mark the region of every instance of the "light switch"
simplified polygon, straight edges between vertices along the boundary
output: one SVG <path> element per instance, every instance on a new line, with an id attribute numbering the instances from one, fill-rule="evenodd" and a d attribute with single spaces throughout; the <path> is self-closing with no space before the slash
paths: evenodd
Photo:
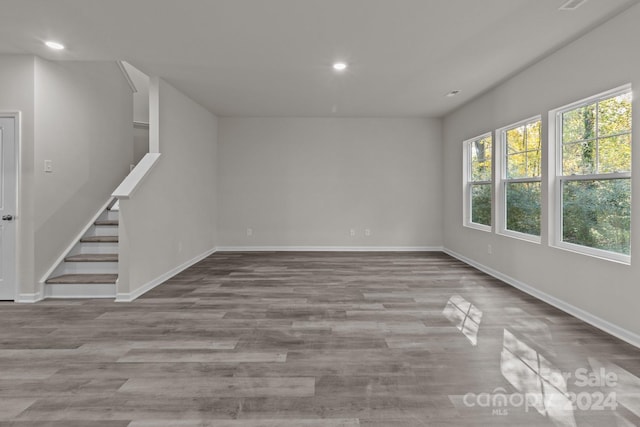
<path id="1" fill-rule="evenodd" d="M 52 173 L 53 171 L 52 160 L 44 160 L 44 171 L 47 173 Z"/>

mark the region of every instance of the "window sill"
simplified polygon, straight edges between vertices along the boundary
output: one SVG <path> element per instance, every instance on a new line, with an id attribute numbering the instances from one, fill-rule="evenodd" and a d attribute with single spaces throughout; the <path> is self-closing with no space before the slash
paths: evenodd
<path id="1" fill-rule="evenodd" d="M 562 250 L 599 259 L 629 266 L 631 263 L 631 256 L 614 252 L 592 248 L 565 242 L 556 242 L 550 245 L 551 247 Z"/>
<path id="2" fill-rule="evenodd" d="M 490 226 L 474 223 L 466 223 L 462 226 L 469 228 L 478 230 L 490 233 L 492 232 L 492 227 Z"/>
<path id="3" fill-rule="evenodd" d="M 541 244 L 541 237 L 537 236 L 505 229 L 498 232 L 499 235 L 520 240 L 528 242 L 537 244 Z"/>

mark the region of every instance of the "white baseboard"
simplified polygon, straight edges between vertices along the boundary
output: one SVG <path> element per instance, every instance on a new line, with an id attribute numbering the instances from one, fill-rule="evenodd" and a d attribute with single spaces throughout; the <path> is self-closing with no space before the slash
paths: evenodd
<path id="1" fill-rule="evenodd" d="M 360 246 L 356 247 L 340 246 L 225 246 L 221 247 L 217 247 L 217 252 L 439 252 L 443 251 L 443 247 L 411 246 L 392 247 L 372 246 Z"/>
<path id="2" fill-rule="evenodd" d="M 126 293 L 116 293 L 115 302 L 129 302 L 133 301 L 145 293 L 151 290 L 177 274 L 205 258 L 216 252 L 216 248 L 207 251 L 197 256 L 177 267 L 150 281 L 132 292 Z"/>
<path id="3" fill-rule="evenodd" d="M 35 303 L 40 301 L 44 299 L 43 293 L 41 292 L 38 292 L 34 293 L 23 293 L 19 294 L 15 302 L 20 303 Z"/>
<path id="4" fill-rule="evenodd" d="M 482 264 L 446 248 L 442 250 L 449 255 L 486 273 L 532 296 L 557 308 L 601 330 L 626 342 L 640 349 L 640 335 L 619 326 L 601 318 L 573 305 L 537 289 L 520 281 Z"/>

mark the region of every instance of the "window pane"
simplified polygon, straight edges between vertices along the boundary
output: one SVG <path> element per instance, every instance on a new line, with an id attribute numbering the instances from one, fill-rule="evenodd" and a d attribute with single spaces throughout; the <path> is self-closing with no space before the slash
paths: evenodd
<path id="1" fill-rule="evenodd" d="M 472 162 L 472 181 L 489 181 L 491 178 L 491 165 L 490 161 L 486 160 L 482 162 Z"/>
<path id="2" fill-rule="evenodd" d="M 595 173 L 596 141 L 585 141 L 571 144 L 563 144 L 563 174 L 566 175 L 578 174 L 576 175 Z"/>
<path id="3" fill-rule="evenodd" d="M 507 171 L 507 178 L 518 178 L 526 176 L 526 154 L 524 153 L 509 155 L 507 159 L 508 164 Z"/>
<path id="4" fill-rule="evenodd" d="M 630 254 L 630 237 L 631 183 L 630 179 L 607 180 L 565 181 L 562 188 L 563 194 L 562 218 L 563 222 L 563 241 L 594 248 L 626 254 Z"/>
<path id="5" fill-rule="evenodd" d="M 541 121 L 534 122 L 518 127 L 506 130 L 505 134 L 507 150 L 506 157 L 506 175 L 507 179 L 538 177 L 541 173 Z"/>
<path id="6" fill-rule="evenodd" d="M 471 181 L 491 181 L 491 161 L 492 155 L 491 138 L 484 138 L 482 139 L 470 142 L 471 156 Z"/>
<path id="7" fill-rule="evenodd" d="M 526 140 L 527 150 L 541 150 L 541 120 L 533 123 L 528 124 L 526 130 Z"/>
<path id="8" fill-rule="evenodd" d="M 541 194 L 541 186 L 540 182 L 532 182 L 530 183 L 508 183 L 506 190 L 506 216 L 507 214 L 506 229 L 514 231 L 539 236 L 540 234 L 540 222 L 541 210 L 540 206 Z"/>
<path id="9" fill-rule="evenodd" d="M 541 150 L 535 151 L 529 151 L 527 154 L 527 177 L 541 177 Z"/>
<path id="10" fill-rule="evenodd" d="M 491 226 L 491 184 L 477 184 L 471 186 L 471 222 Z"/>
<path id="11" fill-rule="evenodd" d="M 526 150 L 525 144 L 524 133 L 524 127 L 519 127 L 507 131 L 506 133 L 508 152 L 511 153 L 516 153 L 521 152 Z"/>
<path id="12" fill-rule="evenodd" d="M 631 92 L 601 101 L 598 105 L 598 123 L 599 127 L 598 131 L 600 137 L 619 133 L 630 132 L 631 128 L 631 109 L 632 111 Z"/>
<path id="13" fill-rule="evenodd" d="M 599 153 L 599 173 L 630 172 L 631 170 L 631 135 L 628 134 L 615 137 L 605 138 L 599 140 L 598 155 Z"/>
<path id="14" fill-rule="evenodd" d="M 595 136 L 595 125 L 596 121 L 595 104 L 591 104 L 563 113 L 562 118 L 562 123 L 563 143 L 579 141 L 594 138 Z"/>

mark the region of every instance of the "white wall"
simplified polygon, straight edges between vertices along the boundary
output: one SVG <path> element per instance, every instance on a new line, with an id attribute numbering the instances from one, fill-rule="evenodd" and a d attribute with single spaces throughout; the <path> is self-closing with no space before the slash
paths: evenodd
<path id="1" fill-rule="evenodd" d="M 598 259 L 549 247 L 547 238 L 548 216 L 543 219 L 543 244 L 535 244 L 463 227 L 462 194 L 462 141 L 480 134 L 538 114 L 543 114 L 543 125 L 547 128 L 547 111 L 629 82 L 637 92 L 640 87 L 640 57 L 637 53 L 637 42 L 640 38 L 640 6 L 636 6 L 602 26 L 445 118 L 444 123 L 445 148 L 444 155 L 444 181 L 445 247 L 464 256 L 634 333 L 640 334 L 640 312 L 637 308 L 640 297 L 640 263 L 634 262 L 631 266 Z M 640 186 L 633 185 L 632 249 L 637 256 L 640 248 Z M 640 125 L 633 130 L 633 176 L 640 177 Z M 634 108 L 634 123 L 640 124 L 640 108 Z M 487 244 L 492 244 L 494 254 L 488 255 Z M 548 138 L 546 134 L 543 148 L 547 149 Z"/>
<path id="2" fill-rule="evenodd" d="M 126 62 L 121 63 L 136 89 L 136 91 L 133 95 L 133 107 L 134 137 L 133 143 L 134 157 L 133 164 L 137 164 L 145 154 L 149 152 L 149 131 L 148 127 L 149 119 L 149 77 L 132 65 Z"/>
<path id="3" fill-rule="evenodd" d="M 149 129 L 138 125 L 134 125 L 133 132 L 133 164 L 136 164 L 143 158 L 145 154 L 149 152 Z"/>
<path id="4" fill-rule="evenodd" d="M 134 107 L 133 112 L 133 121 L 140 123 L 149 123 L 149 77 L 129 63 L 123 62 L 122 64 L 130 78 L 137 91 L 133 95 L 133 103 Z"/>
<path id="5" fill-rule="evenodd" d="M 115 62 L 51 62 L 36 57 L 35 64 L 35 216 L 35 267 L 36 279 L 44 274 L 67 247 L 101 206 L 105 204 L 113 191 L 129 172 L 129 166 L 133 160 L 133 129 L 131 124 L 132 108 L 131 90 Z M 43 172 L 44 159 L 52 161 L 53 173 Z"/>
<path id="6" fill-rule="evenodd" d="M 219 247 L 294 246 L 313 247 L 324 246 L 349 247 L 438 247 L 442 245 L 441 125 L 439 120 L 418 119 L 328 118 L 221 118 L 219 131 L 218 184 L 219 210 Z M 367 227 L 373 232 L 369 238 L 363 235 Z M 356 237 L 350 237 L 350 228 L 356 228 Z M 246 228 L 253 228 L 253 236 L 247 236 Z"/>
<path id="7" fill-rule="evenodd" d="M 20 112 L 20 164 L 18 208 L 16 223 L 18 234 L 18 278 L 20 285 L 18 292 L 22 294 L 34 294 L 36 290 L 36 281 L 34 274 L 34 229 L 33 225 L 34 211 L 34 86 L 34 57 L 23 55 L 0 55 L 0 112 Z"/>
<path id="8" fill-rule="evenodd" d="M 120 253 L 121 257 L 118 290 L 119 296 L 124 299 L 144 289 L 169 273 L 215 248 L 216 202 L 215 196 L 216 182 L 217 118 L 206 110 L 162 80 L 154 79 L 150 88 L 153 107 L 150 122 L 153 146 L 158 146 L 161 156 L 155 166 L 129 199 L 120 201 Z"/>

